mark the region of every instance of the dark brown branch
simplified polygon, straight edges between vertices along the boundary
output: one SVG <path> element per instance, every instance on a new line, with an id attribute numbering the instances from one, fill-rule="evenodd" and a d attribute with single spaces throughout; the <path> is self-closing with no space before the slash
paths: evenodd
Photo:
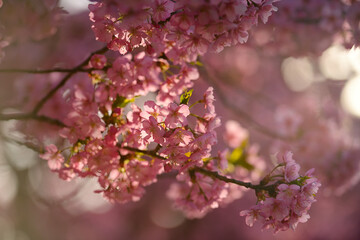
<path id="1" fill-rule="evenodd" d="M 108 49 L 107 47 L 103 47 L 103 48 L 91 53 L 86 59 L 77 66 L 72 69 L 74 70 L 65 75 L 63 79 L 52 89 L 42 98 L 34 108 L 32 112 L 35 116 L 43 106 L 59 89 L 64 86 L 69 79 L 75 74 L 80 71 L 81 71 L 82 68 L 87 65 L 92 56 L 96 54 L 105 53 Z"/>
<path id="2" fill-rule="evenodd" d="M 249 182 L 245 182 L 227 177 L 219 174 L 218 172 L 214 171 L 207 170 L 203 168 L 197 167 L 193 169 L 195 170 L 194 171 L 201 173 L 210 177 L 218 179 L 225 182 L 230 183 L 236 184 L 244 187 L 256 190 L 265 190 L 271 192 L 273 192 L 275 189 L 277 185 L 276 183 L 271 185 L 260 185 L 262 184 L 257 185 L 253 185 L 253 184 Z"/>
<path id="3" fill-rule="evenodd" d="M 39 121 L 48 123 L 59 126 L 60 127 L 67 127 L 64 123 L 59 120 L 55 119 L 42 115 L 36 115 L 31 118 L 38 121 Z"/>
<path id="4" fill-rule="evenodd" d="M 54 69 L 42 69 L 44 70 L 38 69 L 0 69 L 0 73 L 20 73 L 37 74 L 46 74 L 55 72 L 68 73 L 74 72 L 74 69 L 52 68 Z M 87 68 L 89 69 L 80 68 L 82 69 L 77 69 L 77 72 L 90 72 L 96 69 L 91 68 Z"/>
<path id="5" fill-rule="evenodd" d="M 195 171 L 205 175 L 228 183 L 232 183 L 247 188 L 253 189 L 258 191 L 263 190 L 270 192 L 274 192 L 276 187 L 277 187 L 277 183 L 270 185 L 263 185 L 261 184 L 255 185 L 249 182 L 245 182 L 227 177 L 227 176 L 220 175 L 219 173 L 215 171 L 211 171 L 203 168 L 197 167 L 194 168 L 189 171 Z M 43 148 L 36 145 L 30 142 L 24 142 L 14 139 L 9 138 L 2 136 L 6 141 L 11 141 L 17 143 L 17 144 L 25 146 L 39 153 L 43 153 Z M 166 158 L 161 156 L 157 154 L 155 150 L 154 151 L 142 150 L 130 147 L 121 147 L 121 148 L 134 152 L 140 153 L 157 158 L 164 160 L 166 160 Z"/>
<path id="6" fill-rule="evenodd" d="M 234 84 L 234 78 L 229 81 L 225 80 L 224 78 L 230 79 L 232 77 L 228 74 L 221 74 L 216 71 L 212 69 L 207 68 L 207 70 L 213 77 L 214 75 L 214 81 L 216 81 L 219 79 L 224 79 L 224 81 L 220 81 L 228 87 L 232 88 L 236 88 L 237 91 L 239 91 L 239 95 L 247 95 L 242 97 L 247 98 L 248 95 L 249 97 L 250 100 L 255 100 L 260 103 L 272 108 L 276 105 L 276 103 L 273 99 L 261 92 L 253 92 L 252 93 L 250 89 L 245 89 L 244 87 L 237 85 Z"/>
<path id="7" fill-rule="evenodd" d="M 157 154 L 157 151 L 153 150 L 155 151 L 142 150 L 130 147 L 122 146 L 118 146 L 121 148 L 134 152 L 142 153 L 143 154 L 153 157 L 164 160 L 168 160 L 166 158 L 161 156 Z"/>
<path id="8" fill-rule="evenodd" d="M 241 186 L 259 191 L 260 190 L 264 190 L 270 192 L 274 192 L 276 187 L 277 187 L 277 183 L 270 185 L 266 185 L 258 184 L 260 185 L 255 185 L 249 182 L 245 182 L 227 177 L 219 174 L 218 172 L 214 171 L 207 170 L 203 168 L 197 167 L 194 168 L 189 171 L 195 171 L 201 173 L 210 177 L 218 179 L 225 182 L 230 183 L 236 184 Z M 167 160 L 167 158 L 161 156 L 157 154 L 158 153 L 154 150 L 155 151 L 140 150 L 135 148 L 129 147 L 121 147 L 121 148 L 134 152 L 142 153 L 146 155 L 164 160 Z"/>
<path id="9" fill-rule="evenodd" d="M 36 120 L 42 122 L 44 122 L 59 126 L 60 127 L 66 127 L 66 125 L 62 122 L 56 119 L 55 119 L 42 115 L 33 114 L 33 113 L 22 114 L 18 113 L 20 114 L 0 114 L 0 121 L 17 120 Z"/>

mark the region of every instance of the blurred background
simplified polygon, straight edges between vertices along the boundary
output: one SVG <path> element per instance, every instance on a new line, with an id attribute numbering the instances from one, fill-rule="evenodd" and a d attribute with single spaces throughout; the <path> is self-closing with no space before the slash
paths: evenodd
<path id="1" fill-rule="evenodd" d="M 211 212 L 201 219 L 186 219 L 183 213 L 174 209 L 166 196 L 166 192 L 175 175 L 170 174 L 159 177 L 158 182 L 148 187 L 145 195 L 139 202 L 122 205 L 109 203 L 93 191 L 98 189 L 97 182 L 91 179 L 80 179 L 69 182 L 63 181 L 49 170 L 45 161 L 38 158 L 38 154 L 30 149 L 34 139 L 28 139 L 29 134 L 36 136 L 40 131 L 52 132 L 51 126 L 21 123 L 14 121 L 1 122 L 0 155 L 0 240 L 95 240 L 99 239 L 150 240 L 185 239 L 193 240 L 238 239 L 360 239 L 360 209 L 359 163 L 360 89 L 360 49 L 350 44 L 342 38 L 349 27 L 346 18 L 336 15 L 334 1 L 322 1 L 305 5 L 309 1 L 301 0 L 291 3 L 279 3 L 279 9 L 268 24 L 259 26 L 253 30 L 248 43 L 232 49 L 226 49 L 220 54 L 209 54 L 201 59 L 204 64 L 194 95 L 200 96 L 209 85 L 215 87 L 216 108 L 224 123 L 228 120 L 236 120 L 249 131 L 251 141 L 259 146 L 259 154 L 268 162 L 270 155 L 287 148 L 292 150 L 303 171 L 315 167 L 323 184 L 318 197 L 310 212 L 311 218 L 307 223 L 299 225 L 296 231 L 279 232 L 276 236 L 269 231 L 261 231 L 259 225 L 249 229 L 245 224 L 245 219 L 239 216 L 239 212 L 252 206 L 257 201 L 253 192 L 245 192 L 239 200 Z M 74 0 L 5 0 L 0 12 L 0 56 L 4 55 L 0 61 L 0 69 L 30 69 L 60 67 L 72 67 L 80 62 L 92 51 L 101 47 L 101 43 L 95 41 L 87 8 L 89 1 Z M 12 113 L 26 110 L 35 102 L 37 90 L 45 91 L 63 75 L 55 73 L 47 75 L 0 72 L 0 108 L 2 113 Z M 303 11 L 310 12 L 309 19 L 322 14 L 333 21 L 310 24 L 305 21 L 296 21 L 292 23 L 284 18 L 299 14 Z M 215 153 L 225 146 L 221 133 L 226 130 L 223 125 L 218 131 L 219 145 L 213 149 Z M 75 81 L 87 79 L 86 74 L 78 74 Z M 26 140 L 27 146 L 19 145 L 14 139 Z M 351 3 L 338 1 L 344 9 Z M 284 134 L 293 132 L 292 138 L 283 138 Z M 359 5 L 354 5 L 355 10 L 360 11 Z M 54 106 L 49 106 L 53 111 L 57 111 Z"/>

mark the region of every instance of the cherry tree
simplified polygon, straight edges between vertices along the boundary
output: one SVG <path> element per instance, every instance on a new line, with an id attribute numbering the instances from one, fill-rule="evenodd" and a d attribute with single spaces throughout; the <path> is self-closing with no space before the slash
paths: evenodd
<path id="1" fill-rule="evenodd" d="M 3 131 L 1 137 L 3 141 L 27 147 L 38 154 L 40 162 L 47 163 L 48 169 L 64 181 L 74 182 L 78 179 L 94 179 L 99 184 L 94 194 L 100 194 L 112 204 L 144 201 L 146 190 L 164 178 L 171 177 L 172 183 L 163 192 L 187 218 L 202 218 L 214 209 L 227 206 L 239 199 L 249 190 L 255 198 L 253 205 L 240 205 L 238 213 L 250 227 L 258 223 L 264 229 L 272 229 L 274 233 L 293 229 L 310 219 L 309 209 L 316 199 L 320 187 L 326 196 L 342 195 L 360 180 L 359 145 L 355 136 L 344 127 L 347 115 L 341 109 L 331 93 L 316 92 L 293 93 L 284 87 L 291 64 L 306 58 L 304 69 L 310 61 L 314 63 L 333 43 L 348 49 L 359 44 L 360 5 L 358 1 L 256 0 L 148 0 L 120 1 L 112 0 L 94 1 L 88 5 L 88 17 L 81 16 L 81 24 L 92 30 L 91 36 L 82 39 L 82 31 L 76 32 L 57 1 L 46 0 L 26 1 L 0 1 L 0 78 L 15 79 L 7 85 L 16 93 L 4 102 L 0 120 L 12 122 L 11 131 Z M 320 70 L 313 69 L 311 78 L 320 78 Z M 315 83 L 317 89 L 327 89 L 326 83 Z M 299 72 L 291 72 L 291 76 L 304 76 Z"/>

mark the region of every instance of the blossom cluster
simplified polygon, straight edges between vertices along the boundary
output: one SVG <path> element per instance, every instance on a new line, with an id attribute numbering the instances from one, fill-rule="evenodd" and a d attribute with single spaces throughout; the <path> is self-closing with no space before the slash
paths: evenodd
<path id="1" fill-rule="evenodd" d="M 200 0 L 196 1 L 180 0 L 176 1 L 164 0 L 155 0 L 149 1 L 142 0 L 129 3 L 109 1 L 99 2 L 88 7 L 91 11 L 90 18 L 94 23 L 92 27 L 98 40 L 107 43 L 110 49 L 125 54 L 133 49 L 141 46 L 146 48 L 149 54 L 157 56 L 163 53 L 174 62 L 184 61 L 195 61 L 197 56 L 205 54 L 208 50 L 217 52 L 221 51 L 224 47 L 246 42 L 248 38 L 248 30 L 260 20 L 266 23 L 272 12 L 278 10 L 273 4 L 274 0 L 265 0 L 247 1 L 243 0 L 227 1 L 221 1 L 217 0 L 209 1 Z"/>
<path id="2" fill-rule="evenodd" d="M 92 27 L 97 40 L 107 43 L 108 48 L 119 52 L 122 56 L 118 57 L 107 71 L 107 76 L 117 86 L 116 93 L 127 98 L 137 95 L 145 95 L 149 92 L 154 92 L 160 89 L 156 100 L 163 105 L 174 101 L 185 89 L 193 87 L 192 81 L 198 78 L 198 70 L 188 65 L 196 63 L 197 57 L 203 55 L 207 52 L 219 52 L 225 47 L 235 45 L 246 42 L 248 38 L 248 31 L 252 26 L 257 24 L 259 18 L 265 23 L 276 8 L 273 4 L 274 0 L 248 1 L 239 0 L 235 1 L 183 1 L 157 0 L 155 1 L 136 1 L 132 3 L 119 3 L 111 1 L 103 1 L 90 5 L 90 18 L 93 23 Z M 136 51 L 142 52 L 136 55 Z"/>
<path id="3" fill-rule="evenodd" d="M 315 83 L 305 91 L 296 94 L 285 87 L 279 86 L 288 83 L 279 70 L 283 60 L 288 55 L 280 56 L 270 56 L 254 50 L 245 44 L 229 51 L 225 50 L 219 55 L 213 55 L 208 57 L 205 64 L 210 66 L 212 76 L 219 86 L 217 90 L 225 93 L 229 102 L 236 98 L 236 103 L 229 107 L 241 110 L 252 105 L 250 110 L 243 113 L 247 114 L 266 129 L 259 130 L 266 135 L 270 135 L 273 139 L 268 146 L 269 153 L 280 152 L 290 150 L 294 152 L 301 160 L 300 164 L 305 168 L 317 168 L 317 177 L 323 182 L 324 194 L 329 196 L 343 194 L 360 181 L 359 141 L 355 133 L 350 130 L 348 115 L 339 109 L 338 105 L 333 103 L 337 101 L 332 91 L 337 91 L 333 86 L 331 92 L 324 92 L 310 91 L 321 86 Z M 276 75 L 277 85 L 273 80 Z M 251 99 L 250 98 L 255 95 L 259 97 Z M 244 131 L 231 127 L 236 131 Z"/>
<path id="4" fill-rule="evenodd" d="M 292 137 L 297 140 L 292 142 L 275 141 L 272 146 L 273 151 L 282 151 L 286 149 L 290 149 L 298 153 L 297 156 L 303 160 L 302 165 L 306 167 L 316 167 L 318 170 L 318 176 L 324 184 L 327 194 L 336 195 L 340 195 L 353 186 L 360 180 L 360 176 L 359 172 L 360 166 L 359 157 L 359 144 L 357 140 L 352 139 L 341 124 L 330 114 L 322 113 L 327 117 L 319 116 L 317 106 L 313 104 L 313 99 L 301 97 L 301 105 L 297 104 L 292 104 L 292 108 L 281 106 L 276 109 L 274 117 L 277 130 L 286 136 Z M 306 160 L 310 158 L 318 158 L 317 162 Z"/>
<path id="5" fill-rule="evenodd" d="M 265 173 L 267 165 L 265 159 L 260 154 L 260 149 L 258 144 L 251 143 L 249 130 L 240 125 L 237 121 L 230 120 L 225 123 L 225 131 L 223 135 L 224 142 L 229 147 L 219 153 L 219 167 L 223 173 L 235 179 L 251 182 L 258 182 Z M 222 205 L 228 204 L 242 197 L 244 193 L 247 189 L 237 185 L 230 185 L 228 191 L 228 196 L 222 203 Z"/>
<path id="6" fill-rule="evenodd" d="M 78 89 L 74 93 L 73 110 L 65 123 L 67 126 L 60 131 L 60 135 L 72 144 L 69 155 L 66 161 L 54 145 L 47 146 L 46 153 L 40 156 L 47 160 L 50 168 L 58 173 L 63 179 L 70 179 L 76 176 L 83 177 L 91 176 L 97 177 L 105 197 L 112 201 L 125 202 L 131 200 L 138 200 L 144 191 L 143 187 L 156 181 L 156 175 L 174 169 L 183 172 L 194 166 L 203 166 L 203 159 L 210 157 L 211 148 L 217 141 L 214 129 L 221 123 L 214 110 L 213 104 L 214 96 L 210 87 L 199 102 L 207 111 L 201 116 L 190 115 L 189 105 L 183 104 L 171 103 L 165 106 L 158 105 L 153 101 L 146 101 L 142 109 L 132 103 L 129 113 L 124 114 L 123 109 L 116 104 L 124 104 L 124 98 L 122 103 L 117 99 L 117 103 L 112 105 L 111 112 L 103 112 L 102 118 L 96 114 L 97 109 L 92 104 L 85 94 Z M 189 125 L 188 117 L 193 117 L 196 122 L 192 129 Z M 156 145 L 152 151 L 150 145 Z"/>
<path id="7" fill-rule="evenodd" d="M 300 167 L 292 157 L 294 155 L 290 152 L 286 152 L 283 157 L 283 163 L 279 164 L 276 168 L 273 175 L 268 175 L 263 179 L 264 183 L 267 182 L 275 181 L 276 188 L 265 193 L 262 191 L 258 191 L 258 197 L 259 203 L 248 210 L 245 210 L 240 213 L 241 216 L 246 216 L 246 224 L 251 227 L 257 220 L 263 225 L 263 229 L 274 228 L 275 233 L 279 231 L 283 231 L 290 228 L 295 229 L 299 223 L 304 223 L 310 218 L 308 211 L 313 203 L 315 202 L 315 195 L 321 185 L 317 179 L 313 175 L 314 169 L 309 170 L 302 177 L 299 173 Z"/>
<path id="8" fill-rule="evenodd" d="M 189 218 L 200 218 L 204 216 L 213 209 L 217 208 L 225 202 L 229 198 L 230 185 L 222 181 L 203 174 L 198 172 L 190 171 L 190 172 L 179 174 L 177 178 L 178 182 L 172 184 L 167 192 L 167 196 L 174 201 L 174 207 L 183 211 L 185 215 Z M 215 166 L 207 165 L 206 168 L 212 170 L 217 169 L 213 167 Z"/>
<path id="9" fill-rule="evenodd" d="M 214 106 L 214 90 L 211 86 L 193 102 L 192 93 L 193 82 L 199 78 L 198 66 L 202 66 L 197 58 L 209 52 L 219 53 L 226 47 L 246 43 L 250 29 L 260 21 L 266 23 L 271 14 L 278 9 L 273 4 L 277 0 L 223 0 L 199 1 L 139 0 L 130 2 L 106 0 L 89 5 L 92 26 L 96 39 L 107 44 L 106 48 L 91 55 L 88 60 L 64 77 L 60 74 L 52 74 L 45 85 L 39 80 L 34 92 L 42 92 L 48 88 L 57 90 L 40 106 L 33 102 L 24 105 L 25 111 L 32 111 L 33 115 L 51 117 L 61 128 L 54 144 L 47 145 L 40 157 L 47 161 L 49 168 L 65 180 L 92 177 L 97 179 L 100 189 L 96 191 L 112 202 L 139 201 L 145 192 L 145 187 L 156 182 L 159 174 L 177 172 L 177 182 L 171 185 L 167 195 L 175 202 L 175 206 L 183 210 L 188 217 L 201 217 L 211 210 L 241 197 L 244 187 L 263 190 L 259 194 L 267 198 L 262 206 L 276 207 L 274 202 L 285 202 L 280 207 L 283 215 L 274 217 L 277 213 L 271 210 L 261 212 L 267 226 L 273 225 L 277 229 L 285 230 L 279 223 L 294 225 L 308 216 L 306 213 L 314 199 L 306 193 L 317 191 L 319 184 L 309 171 L 303 178 L 298 175 L 298 166 L 288 154 L 280 184 L 270 185 L 263 182 L 256 186 L 242 181 L 259 181 L 266 168 L 265 161 L 260 157 L 258 145 L 249 143 L 249 132 L 235 122 L 227 122 L 224 140 L 231 150 L 224 150 L 213 156 L 212 150 L 217 141 L 216 129 L 221 125 Z M 32 133 L 41 141 L 48 142 L 50 137 L 40 130 Z M 297 198 L 305 198 L 311 204 L 297 208 L 293 206 Z M 238 179 L 238 185 L 230 185 L 230 179 Z M 41 103 L 43 96 L 35 96 L 36 100 Z M 75 77 L 76 71 L 86 72 Z M 52 14 L 50 20 L 56 19 L 57 14 Z M 136 100 L 144 101 L 143 105 Z"/>
<path id="10" fill-rule="evenodd" d="M 58 173 L 61 178 L 68 180 L 78 177 L 96 177 L 101 187 L 97 192 L 112 202 L 138 201 L 145 192 L 145 187 L 157 181 L 157 175 L 175 170 L 178 172 L 177 183 L 173 184 L 168 192 L 168 196 L 175 201 L 175 206 L 183 210 L 188 217 L 202 217 L 210 210 L 239 198 L 242 192 L 208 173 L 221 171 L 229 177 L 245 180 L 258 180 L 265 167 L 262 159 L 258 157 L 258 147 L 248 145 L 248 135 L 242 127 L 230 122 L 225 139 L 233 150 L 231 154 L 224 150 L 216 157 L 211 156 L 212 146 L 218 142 L 215 130 L 220 124 L 220 120 L 215 111 L 213 89 L 209 87 L 202 98 L 189 106 L 189 102 L 192 92 L 183 90 L 193 87 L 192 81 L 199 77 L 198 70 L 193 66 L 198 56 L 210 51 L 220 52 L 224 47 L 243 43 L 247 40 L 250 27 L 256 24 L 259 18 L 265 23 L 273 10 L 277 10 L 270 1 L 223 1 L 198 2 L 157 0 L 159 1 L 139 1 L 122 5 L 112 1 L 102 1 L 89 6 L 91 11 L 90 17 L 97 40 L 106 42 L 109 49 L 119 51 L 120 55 L 110 62 L 106 55 L 96 54 L 90 58 L 88 66 L 92 84 L 73 84 L 68 93 L 63 94 L 70 109 L 67 115 L 59 119 L 66 125 L 59 133 L 69 143 L 60 150 L 53 144 L 46 147 L 46 151 L 40 156 L 47 161 L 51 170 Z M 132 102 L 140 96 L 145 96 L 152 92 L 157 92 L 155 101 L 149 100 L 141 106 Z M 194 112 L 192 107 L 201 103 L 203 111 L 199 113 Z M 300 212 L 295 212 L 292 221 L 296 216 L 300 217 Z M 234 127 L 238 133 L 234 135 Z M 196 171 L 199 167 L 204 171 Z"/>
<path id="11" fill-rule="evenodd" d="M 69 158 L 65 163 L 61 157 L 57 159 L 63 163 L 63 168 L 53 168 L 62 178 L 70 179 L 76 176 L 96 176 L 103 188 L 102 192 L 110 199 L 122 202 L 139 198 L 143 192 L 143 187 L 155 181 L 158 173 L 175 169 L 181 172 L 195 166 L 202 166 L 205 159 L 210 157 L 211 148 L 216 142 L 216 134 L 214 130 L 221 123 L 214 110 L 212 88 L 208 89 L 199 103 L 204 104 L 205 113 L 201 116 L 190 113 L 190 107 L 180 102 L 176 103 L 184 89 L 192 88 L 192 81 L 199 77 L 197 69 L 186 63 L 195 61 L 198 55 L 202 55 L 209 50 L 220 51 L 223 47 L 245 42 L 247 38 L 247 31 L 252 25 L 257 24 L 258 18 L 265 22 L 275 8 L 272 1 L 233 1 L 229 2 L 215 1 L 208 2 L 166 1 L 137 1 L 133 3 L 121 4 L 110 1 L 99 2 L 89 6 L 91 11 L 90 18 L 94 23 L 92 27 L 98 40 L 106 42 L 109 49 L 119 51 L 121 55 L 110 64 L 104 55 L 94 55 L 90 60 L 89 67 L 96 69 L 90 73 L 95 87 L 92 91 L 75 85 L 69 101 L 73 109 L 64 120 L 67 127 L 61 130 L 60 135 L 72 144 Z M 130 111 L 125 114 L 123 108 L 136 97 L 143 96 L 158 90 L 156 101 L 146 101 L 142 110 L 133 103 Z M 196 121 L 194 128 L 188 127 L 188 117 L 194 117 Z M 135 180 L 129 172 L 140 171 Z M 137 48 L 144 48 L 138 54 L 132 53 Z M 141 173 L 142 168 L 151 169 Z M 151 150 L 150 144 L 155 144 Z M 128 194 L 122 192 L 125 188 Z"/>

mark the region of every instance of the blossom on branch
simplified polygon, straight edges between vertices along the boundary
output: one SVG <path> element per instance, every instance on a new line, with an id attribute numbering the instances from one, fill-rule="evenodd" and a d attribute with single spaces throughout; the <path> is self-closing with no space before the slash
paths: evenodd
<path id="1" fill-rule="evenodd" d="M 274 175 L 268 175 L 263 180 L 274 182 L 276 187 L 273 192 L 258 192 L 259 203 L 248 210 L 241 211 L 240 215 L 246 217 L 246 224 L 251 227 L 257 221 L 263 225 L 263 229 L 273 228 L 275 233 L 279 231 L 284 231 L 290 228 L 295 229 L 298 223 L 305 223 L 310 217 L 308 213 L 311 206 L 315 201 L 315 195 L 321 185 L 317 178 L 313 176 L 314 169 L 309 170 L 302 177 L 299 173 L 300 168 L 293 158 L 291 152 L 288 152 L 283 156 L 284 162 L 275 167 L 283 170 L 281 175 L 275 175 L 279 171 L 274 171 Z"/>

